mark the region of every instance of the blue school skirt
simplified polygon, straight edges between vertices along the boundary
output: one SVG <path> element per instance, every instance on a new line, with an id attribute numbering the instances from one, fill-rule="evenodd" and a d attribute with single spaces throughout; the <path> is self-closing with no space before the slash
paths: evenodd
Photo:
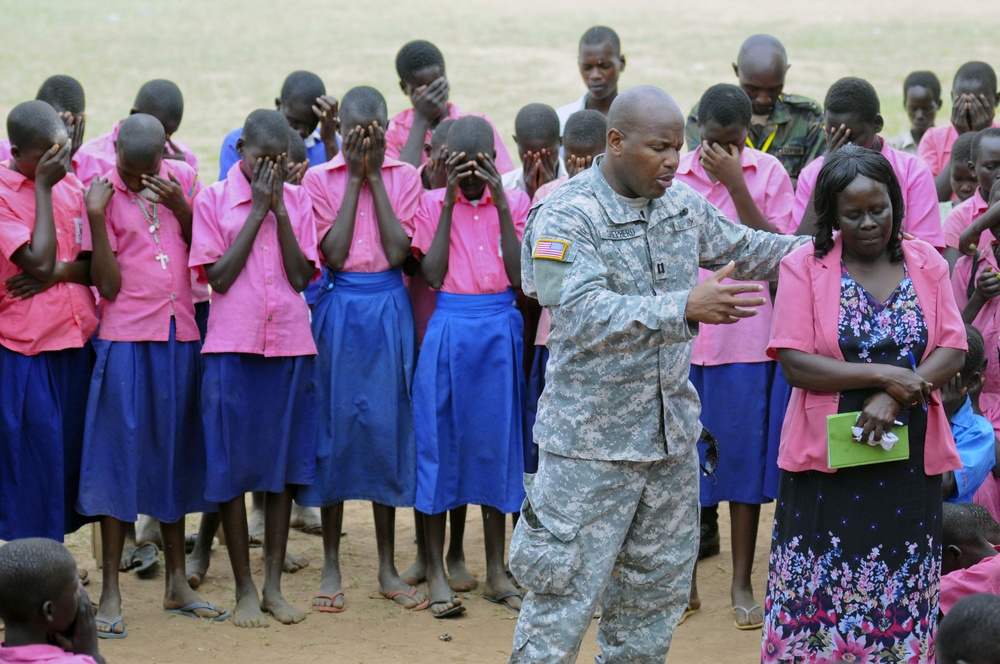
<path id="1" fill-rule="evenodd" d="M 81 480 L 77 509 L 83 515 L 110 516 L 125 522 L 134 522 L 140 514 L 146 514 L 166 523 L 174 523 L 190 513 L 216 509 L 204 499 L 205 461 L 204 437 L 200 414 L 201 346 L 200 341 L 180 342 L 176 340 L 175 322 L 171 319 L 169 341 L 132 342 L 102 341 L 96 342 L 97 358 L 90 384 L 83 448 Z"/>
<path id="2" fill-rule="evenodd" d="M 396 507 L 413 507 L 416 487 L 416 451 L 411 394 L 415 360 L 415 330 L 409 298 L 399 269 L 375 273 L 340 272 L 324 278 L 313 312 L 312 328 L 318 350 L 316 375 L 319 418 L 315 483 L 299 490 L 296 500 L 300 505 L 326 507 L 348 500 L 363 500 Z"/>
<path id="3" fill-rule="evenodd" d="M 417 449 L 417 476 L 416 509 L 427 514 L 436 514 L 468 504 L 488 505 L 508 514 L 519 510 L 525 494 L 523 486 L 524 456 L 522 415 L 525 386 L 523 367 L 523 322 L 512 291 L 497 294 L 467 295 L 438 292 L 435 312 L 430 319 L 417 364 L 413 393 Z"/>
<path id="4" fill-rule="evenodd" d="M 711 506 L 723 501 L 757 504 L 768 503 L 777 496 L 779 470 L 777 464 L 778 445 L 780 438 L 780 421 L 775 436 L 771 423 L 771 408 L 776 362 L 769 361 L 757 363 L 740 363 L 710 366 L 691 365 L 690 378 L 700 397 L 702 410 L 701 422 L 718 439 L 720 456 L 718 467 L 713 477 L 700 476 L 700 501 L 702 506 Z M 698 445 L 701 464 L 705 463 L 706 446 Z"/>
<path id="5" fill-rule="evenodd" d="M 0 346 L 0 541 L 31 537 L 43 537 L 59 541 L 88 521 L 75 511 L 80 475 L 80 464 L 88 388 L 93 360 L 93 351 L 88 343 L 82 348 L 45 352 L 32 356 L 23 355 Z"/>
<path id="6" fill-rule="evenodd" d="M 273 357 L 243 353 L 209 353 L 203 355 L 204 373 L 202 386 L 201 409 L 205 433 L 207 471 L 205 498 L 212 503 L 224 503 L 251 491 L 281 493 L 291 485 L 311 484 L 315 476 L 316 440 L 316 393 L 314 380 L 315 356 Z"/>
<path id="7" fill-rule="evenodd" d="M 537 415 L 537 405 L 545 385 L 546 366 L 550 355 L 547 346 L 536 346 L 527 383 L 527 395 L 525 408 L 524 455 L 525 473 L 532 474 L 537 473 L 538 461 L 538 447 L 533 438 L 533 428 Z"/>

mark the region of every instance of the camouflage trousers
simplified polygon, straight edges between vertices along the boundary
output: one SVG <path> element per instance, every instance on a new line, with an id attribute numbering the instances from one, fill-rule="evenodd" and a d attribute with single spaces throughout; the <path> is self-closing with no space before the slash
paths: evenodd
<path id="1" fill-rule="evenodd" d="M 575 663 L 583 639 L 599 602 L 602 614 L 597 637 L 602 653 L 594 660 L 599 664 L 664 663 L 674 629 L 688 603 L 691 577 L 698 549 L 698 459 L 696 449 L 684 455 L 654 462 L 597 461 L 564 457 L 540 451 L 538 474 L 526 478 L 526 499 L 511 541 L 509 569 L 527 592 L 515 631 L 510 663 Z"/>

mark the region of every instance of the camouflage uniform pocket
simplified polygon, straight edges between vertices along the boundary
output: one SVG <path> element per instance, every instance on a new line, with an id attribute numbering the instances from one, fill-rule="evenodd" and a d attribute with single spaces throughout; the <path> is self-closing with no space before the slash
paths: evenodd
<path id="1" fill-rule="evenodd" d="M 521 517 L 513 534 L 510 546 L 509 565 L 512 573 L 523 588 L 539 594 L 567 595 L 574 591 L 574 580 L 582 566 L 580 546 L 577 535 L 580 525 L 547 505 L 540 506 L 536 512 L 528 497 L 522 509 Z"/>

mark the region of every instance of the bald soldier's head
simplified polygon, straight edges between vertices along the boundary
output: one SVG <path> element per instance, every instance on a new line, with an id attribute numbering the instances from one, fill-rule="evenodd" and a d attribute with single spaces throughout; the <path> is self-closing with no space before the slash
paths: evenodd
<path id="1" fill-rule="evenodd" d="M 740 49 L 737 60 L 733 67 L 740 85 L 750 98 L 754 115 L 770 115 L 784 85 L 786 72 L 789 67 L 785 50 L 781 42 L 771 35 L 759 34 L 747 38 Z"/>
<path id="2" fill-rule="evenodd" d="M 615 191 L 623 196 L 631 198 L 641 197 L 653 199 L 663 196 L 672 181 L 684 140 L 684 116 L 675 101 L 662 89 L 652 86 L 638 86 L 618 95 L 609 110 L 607 150 L 601 165 L 602 172 Z"/>

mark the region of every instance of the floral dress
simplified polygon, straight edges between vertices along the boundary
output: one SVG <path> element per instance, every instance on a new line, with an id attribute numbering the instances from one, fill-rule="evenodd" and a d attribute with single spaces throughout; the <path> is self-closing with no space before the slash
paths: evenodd
<path id="1" fill-rule="evenodd" d="M 936 625 L 940 573 L 941 477 L 924 474 L 925 413 L 918 407 L 897 418 L 909 425 L 910 459 L 839 470 L 834 473 L 782 471 L 771 548 L 762 650 L 762 663 L 811 663 L 838 662 L 919 664 L 928 661 L 931 635 Z M 845 361 L 888 364 L 910 369 L 910 353 L 921 359 L 926 346 L 927 330 L 923 313 L 907 273 L 887 301 L 881 304 L 854 281 L 843 264 L 838 337 Z M 858 390 L 841 393 L 839 413 L 860 411 L 873 390 Z"/>

